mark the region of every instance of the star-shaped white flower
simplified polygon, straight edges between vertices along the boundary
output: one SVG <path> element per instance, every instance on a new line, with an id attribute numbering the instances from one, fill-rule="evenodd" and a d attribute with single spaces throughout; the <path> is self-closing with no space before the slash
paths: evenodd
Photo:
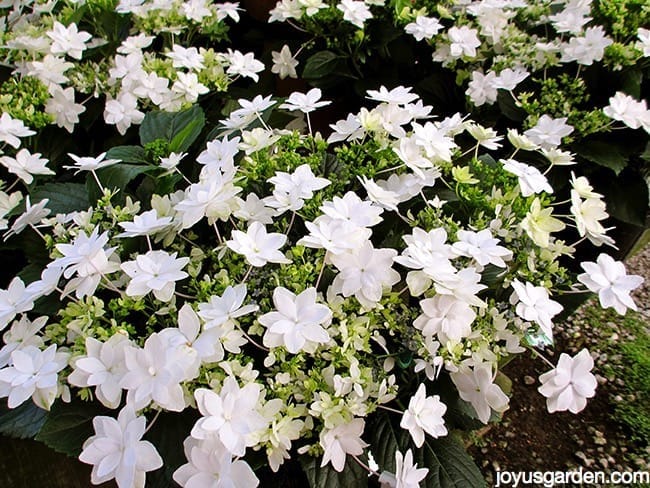
<path id="1" fill-rule="evenodd" d="M 414 396 L 410 399 L 408 408 L 404 413 L 399 426 L 404 429 L 408 430 L 416 446 L 420 447 L 424 444 L 425 432 L 435 438 L 442 437 L 447 435 L 447 429 L 444 424 L 443 416 L 447 409 L 446 405 L 441 402 L 438 395 L 427 397 L 424 384 L 420 384 L 418 389 Z"/>
<path id="2" fill-rule="evenodd" d="M 262 267 L 268 262 L 286 264 L 291 263 L 279 249 L 286 243 L 287 235 L 276 233 L 267 233 L 265 226 L 258 222 L 252 222 L 247 231 L 247 232 L 233 230 L 232 235 L 232 239 L 227 241 L 226 245 L 236 253 L 244 255 L 248 263 L 256 267 Z"/>
<path id="3" fill-rule="evenodd" d="M 334 469 L 339 472 L 343 471 L 347 454 L 357 456 L 363 453 L 364 448 L 368 446 L 361 438 L 365 425 L 364 419 L 356 418 L 348 423 L 344 423 L 337 426 L 332 429 L 324 429 L 320 435 L 320 443 L 324 451 L 321 467 L 331 463 Z"/>
<path id="4" fill-rule="evenodd" d="M 17 153 L 15 157 L 5 156 L 0 157 L 0 164 L 4 165 L 10 173 L 14 174 L 28 184 L 33 183 L 33 175 L 52 175 L 56 173 L 45 166 L 49 161 L 45 158 L 41 157 L 41 153 L 30 153 L 27 149 L 23 148 Z"/>
<path id="5" fill-rule="evenodd" d="M 299 63 L 292 54 L 287 44 L 284 44 L 280 52 L 272 51 L 272 55 L 273 65 L 271 69 L 272 73 L 278 74 L 281 80 L 288 77 L 293 78 L 297 78 L 296 68 Z"/>
<path id="6" fill-rule="evenodd" d="M 547 289 L 541 286 L 535 286 L 527 281 L 524 285 L 517 280 L 513 280 L 512 285 L 514 292 L 511 298 L 511 303 L 516 305 L 516 313 L 525 320 L 537 323 L 548 338 L 552 339 L 553 335 L 552 330 L 552 318 L 562 311 L 563 307 L 558 303 L 550 299 Z"/>
<path id="7" fill-rule="evenodd" d="M 175 282 L 187 278 L 188 274 L 182 270 L 190 261 L 189 257 L 176 258 L 177 253 L 170 254 L 161 250 L 147 252 L 146 254 L 137 256 L 135 260 L 122 263 L 121 268 L 131 279 L 126 290 L 127 296 L 140 297 L 152 292 L 157 299 L 166 302 L 170 301 L 175 291 Z"/>
<path id="8" fill-rule="evenodd" d="M 119 488 L 145 488 L 146 472 L 155 470 L 163 466 L 163 461 L 151 442 L 140 440 L 145 433 L 146 423 L 146 418 L 142 416 L 138 417 L 132 407 L 127 405 L 120 412 L 117 419 L 106 416 L 98 416 L 93 419 L 93 425 L 95 434 L 84 442 L 82 452 L 79 457 L 82 462 L 93 465 L 91 480 L 93 484 L 101 484 L 114 478 Z"/>
<path id="9" fill-rule="evenodd" d="M 294 92 L 289 96 L 286 103 L 282 104 L 278 107 L 292 111 L 297 110 L 307 114 L 321 107 L 329 105 L 331 101 L 321 101 L 322 91 L 317 88 L 313 88 L 306 93 Z"/>
<path id="10" fill-rule="evenodd" d="M 323 326 L 328 324 L 333 314 L 326 305 L 316 303 L 316 289 L 311 287 L 296 295 L 283 287 L 276 287 L 273 294 L 273 301 L 277 311 L 270 312 L 258 318 L 259 322 L 267 328 L 263 338 L 264 345 L 268 347 L 277 347 L 284 346 L 290 353 L 295 354 L 302 350 L 313 352 L 318 344 L 326 344 L 331 338 Z"/>
<path id="11" fill-rule="evenodd" d="M 591 372 L 595 362 L 587 349 L 582 349 L 577 355 L 572 358 L 565 353 L 561 354 L 556 368 L 546 373 L 542 374 L 539 378 L 542 385 L 538 388 L 539 392 L 547 398 L 547 408 L 550 413 L 568 410 L 573 413 L 578 413 L 586 407 L 586 399 L 594 397 L 597 384 L 596 378 Z"/>

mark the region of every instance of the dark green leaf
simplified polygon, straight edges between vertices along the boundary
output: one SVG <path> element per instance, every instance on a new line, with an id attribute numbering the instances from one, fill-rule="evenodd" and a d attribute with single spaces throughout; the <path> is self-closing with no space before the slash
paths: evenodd
<path id="1" fill-rule="evenodd" d="M 485 482 L 478 468 L 459 440 L 451 434 L 443 438 L 435 439 L 427 436 L 425 442 L 421 448 L 416 448 L 411 441 L 410 434 L 399 426 L 398 420 L 390 418 L 388 414 L 380 414 L 367 430 L 375 460 L 382 470 L 394 473 L 396 468 L 395 461 L 395 452 L 398 450 L 404 454 L 408 449 L 413 449 L 414 461 L 418 467 L 429 469 L 429 473 L 420 485 L 426 488 L 458 488 L 462 487 L 475 488 L 486 486 Z"/>
<path id="2" fill-rule="evenodd" d="M 627 70 L 621 73 L 621 91 L 631 96 L 636 99 L 641 98 L 641 86 L 643 79 L 643 74 L 641 70 L 635 69 L 637 70 Z"/>
<path id="3" fill-rule="evenodd" d="M 120 163 L 102 169 L 97 171 L 98 177 L 103 186 L 108 189 L 118 189 L 122 190 L 134 179 L 139 175 L 151 171 L 155 171 L 159 167 L 151 165 L 137 165 Z M 94 194 L 96 198 L 100 196 L 99 190 L 91 175 L 88 185 L 95 190 Z"/>
<path id="4" fill-rule="evenodd" d="M 498 90 L 497 100 L 498 106 L 501 112 L 509 119 L 517 122 L 521 122 L 525 119 L 527 115 L 525 111 L 521 108 L 517 106 L 515 101 L 510 93 L 504 90 Z"/>
<path id="5" fill-rule="evenodd" d="M 74 211 L 87 210 L 90 205 L 85 186 L 79 183 L 48 183 L 36 188 L 32 191 L 31 198 L 31 202 L 37 202 L 45 198 L 49 199 L 47 206 L 53 214 L 60 213 L 69 213 Z"/>
<path id="6" fill-rule="evenodd" d="M 140 127 L 139 132 L 141 145 L 143 146 L 158 139 L 163 139 L 172 142 L 177 136 L 181 135 L 176 144 L 180 147 L 186 146 L 188 147 L 199 134 L 205 122 L 204 114 L 200 106 L 196 105 L 189 109 L 178 113 L 159 112 L 149 112 L 145 117 Z"/>
<path id="7" fill-rule="evenodd" d="M 612 178 L 608 185 L 602 188 L 607 204 L 607 211 L 611 216 L 629 224 L 644 227 L 646 226 L 646 217 L 648 209 L 648 185 L 643 176 L 634 171 L 625 171 L 617 178 Z"/>
<path id="8" fill-rule="evenodd" d="M 578 155 L 589 161 L 613 170 L 617 176 L 628 165 L 628 158 L 619 147 L 600 141 L 590 141 L 590 142 L 573 146 L 573 149 Z"/>
<path id="9" fill-rule="evenodd" d="M 56 451 L 75 457 L 81 452 L 83 443 L 95 433 L 92 423 L 93 418 L 98 415 L 117 416 L 96 403 L 76 401 L 68 404 L 61 402 L 56 402 L 52 408 L 40 432 L 36 435 L 35 439 L 45 444 Z"/>
<path id="10" fill-rule="evenodd" d="M 163 468 L 147 474 L 147 487 L 152 488 L 156 487 L 167 488 L 174 485 L 172 478 L 173 472 L 181 465 L 187 462 L 184 454 L 183 443 L 188 436 L 198 416 L 195 410 L 188 410 L 181 413 L 175 413 L 167 412 L 161 413 L 147 434 L 146 439 L 153 443 L 163 459 L 164 463 Z"/>
<path id="11" fill-rule="evenodd" d="M 339 473 L 329 464 L 323 467 L 320 467 L 321 460 L 310 456 L 303 456 L 300 458 L 303 471 L 305 472 L 311 488 L 349 488 L 367 486 L 368 480 L 368 472 L 358 464 L 349 456 L 347 456 L 343 471 Z"/>
<path id="12" fill-rule="evenodd" d="M 197 110 L 192 109 L 192 119 L 175 133 L 170 142 L 170 150 L 177 153 L 187 151 L 191 145 L 197 138 L 205 125 L 205 116 L 202 110 L 197 106 Z"/>
<path id="13" fill-rule="evenodd" d="M 106 159 L 117 159 L 124 163 L 148 163 L 144 148 L 137 146 L 116 146 L 107 151 Z"/>
<path id="14" fill-rule="evenodd" d="M 30 399 L 14 409 L 9 409 L 4 401 L 0 409 L 0 433 L 12 437 L 24 439 L 27 438 L 33 438 L 39 431 L 45 422 L 48 414 L 48 412 L 38 407 Z"/>
<path id="15" fill-rule="evenodd" d="M 311 56 L 306 62 L 303 72 L 303 78 L 308 79 L 315 79 L 324 77 L 334 72 L 339 62 L 338 56 L 334 53 L 330 51 L 320 51 Z"/>

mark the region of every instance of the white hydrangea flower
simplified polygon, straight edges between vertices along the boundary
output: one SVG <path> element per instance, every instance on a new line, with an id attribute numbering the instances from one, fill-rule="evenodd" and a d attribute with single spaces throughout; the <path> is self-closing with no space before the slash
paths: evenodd
<path id="1" fill-rule="evenodd" d="M 591 372 L 594 362 L 588 350 L 583 348 L 577 355 L 572 358 L 565 353 L 561 354 L 556 368 L 546 373 L 542 374 L 539 378 L 542 385 L 538 388 L 539 392 L 547 398 L 547 408 L 550 413 L 568 410 L 575 414 L 585 409 L 587 398 L 592 398 L 595 394 L 597 383 L 596 378 Z"/>
<path id="2" fill-rule="evenodd" d="M 404 413 L 399 426 L 409 431 L 415 445 L 420 448 L 423 445 L 426 433 L 430 435 L 434 438 L 442 437 L 447 435 L 447 428 L 445 427 L 443 417 L 447 409 L 446 405 L 440 401 L 440 397 L 437 395 L 427 397 L 425 385 L 421 383 L 418 389 L 409 402 L 408 408 Z"/>

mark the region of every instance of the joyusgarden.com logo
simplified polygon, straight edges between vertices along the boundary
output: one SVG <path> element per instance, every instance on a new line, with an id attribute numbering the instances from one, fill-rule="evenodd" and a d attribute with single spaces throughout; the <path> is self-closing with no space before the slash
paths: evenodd
<path id="1" fill-rule="evenodd" d="M 596 485 L 601 486 L 606 484 L 621 485 L 633 485 L 650 483 L 650 472 L 645 471 L 631 472 L 614 472 L 608 473 L 600 471 L 584 471 L 581 467 L 580 469 L 571 471 L 528 471 L 530 472 L 496 471 L 495 487 L 514 487 L 530 485 L 549 487 L 576 485 Z"/>

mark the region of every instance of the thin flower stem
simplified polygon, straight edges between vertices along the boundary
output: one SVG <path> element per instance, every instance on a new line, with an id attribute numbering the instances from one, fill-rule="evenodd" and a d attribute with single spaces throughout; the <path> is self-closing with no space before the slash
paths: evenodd
<path id="1" fill-rule="evenodd" d="M 313 133 L 310 119 L 309 114 L 310 113 L 306 113 L 306 118 L 309 132 L 310 136 L 314 137 L 313 136 Z"/>
<path id="2" fill-rule="evenodd" d="M 175 295 L 179 296 L 179 297 L 191 300 L 195 300 L 197 298 L 194 296 L 189 295 L 176 291 L 175 290 Z"/>
<path id="3" fill-rule="evenodd" d="M 101 183 L 99 179 L 97 174 L 96 174 L 95 170 L 91 170 L 91 172 L 98 186 L 102 192 L 103 195 L 105 193 L 105 189 L 103 185 Z"/>
<path id="4" fill-rule="evenodd" d="M 394 171 L 403 167 L 406 166 L 404 163 L 397 166 L 389 168 L 384 169 L 377 172 L 376 172 L 374 176 L 376 176 L 385 173 Z"/>
<path id="5" fill-rule="evenodd" d="M 253 345 L 261 350 L 266 352 L 270 352 L 270 349 L 267 348 L 261 345 L 251 338 L 241 327 L 237 322 L 237 327 L 247 340 Z"/>
<path id="6" fill-rule="evenodd" d="M 402 411 L 381 405 L 378 405 L 378 408 L 402 415 L 405 413 Z"/>
<path id="7" fill-rule="evenodd" d="M 149 235 L 147 234 L 145 234 L 146 240 L 150 251 L 153 251 L 151 240 Z"/>
<path id="8" fill-rule="evenodd" d="M 181 175 L 185 182 L 190 185 L 194 184 L 176 167 L 174 167 L 174 169 L 177 173 Z"/>
<path id="9" fill-rule="evenodd" d="M 4 191 L 8 193 L 9 192 L 22 180 L 19 178 L 18 178 L 5 190 Z"/>
<path id="10" fill-rule="evenodd" d="M 157 410 L 155 415 L 151 421 L 146 428 L 143 434 L 144 435 L 147 433 L 156 422 L 160 415 L 161 411 L 162 410 Z"/>
<path id="11" fill-rule="evenodd" d="M 326 262 L 329 251 L 326 251 L 321 264 L 321 268 L 319 272 L 315 286 L 316 291 L 317 290 L 323 275 L 324 269 L 326 265 Z"/>
<path id="12" fill-rule="evenodd" d="M 541 359 L 545 362 L 553 369 L 557 368 L 556 367 L 554 364 L 538 351 L 534 349 L 529 349 L 534 353 Z"/>
<path id="13" fill-rule="evenodd" d="M 30 227 L 46 242 L 47 242 L 45 237 L 42 232 L 39 231 L 37 227 L 33 224 L 30 224 Z"/>
<path id="14" fill-rule="evenodd" d="M 373 470 L 367 465 L 360 460 L 357 456 L 353 455 L 351 457 L 362 467 L 371 474 L 379 477 L 379 473 Z"/>
<path id="15" fill-rule="evenodd" d="M 255 114 L 257 118 L 260 122 L 266 131 L 271 131 L 271 129 L 262 118 L 260 114 L 256 110 Z"/>
<path id="16" fill-rule="evenodd" d="M 250 265 L 241 282 L 244 283 L 246 282 L 249 277 L 251 272 L 253 268 L 253 265 Z"/>
<path id="17" fill-rule="evenodd" d="M 218 240 L 220 244 L 223 244 L 223 240 L 219 231 L 216 221 L 213 223 L 213 227 L 216 233 Z"/>
<path id="18" fill-rule="evenodd" d="M 287 228 L 285 232 L 284 232 L 287 237 L 294 223 L 296 215 L 296 214 L 295 210 L 292 214 L 290 221 Z"/>

